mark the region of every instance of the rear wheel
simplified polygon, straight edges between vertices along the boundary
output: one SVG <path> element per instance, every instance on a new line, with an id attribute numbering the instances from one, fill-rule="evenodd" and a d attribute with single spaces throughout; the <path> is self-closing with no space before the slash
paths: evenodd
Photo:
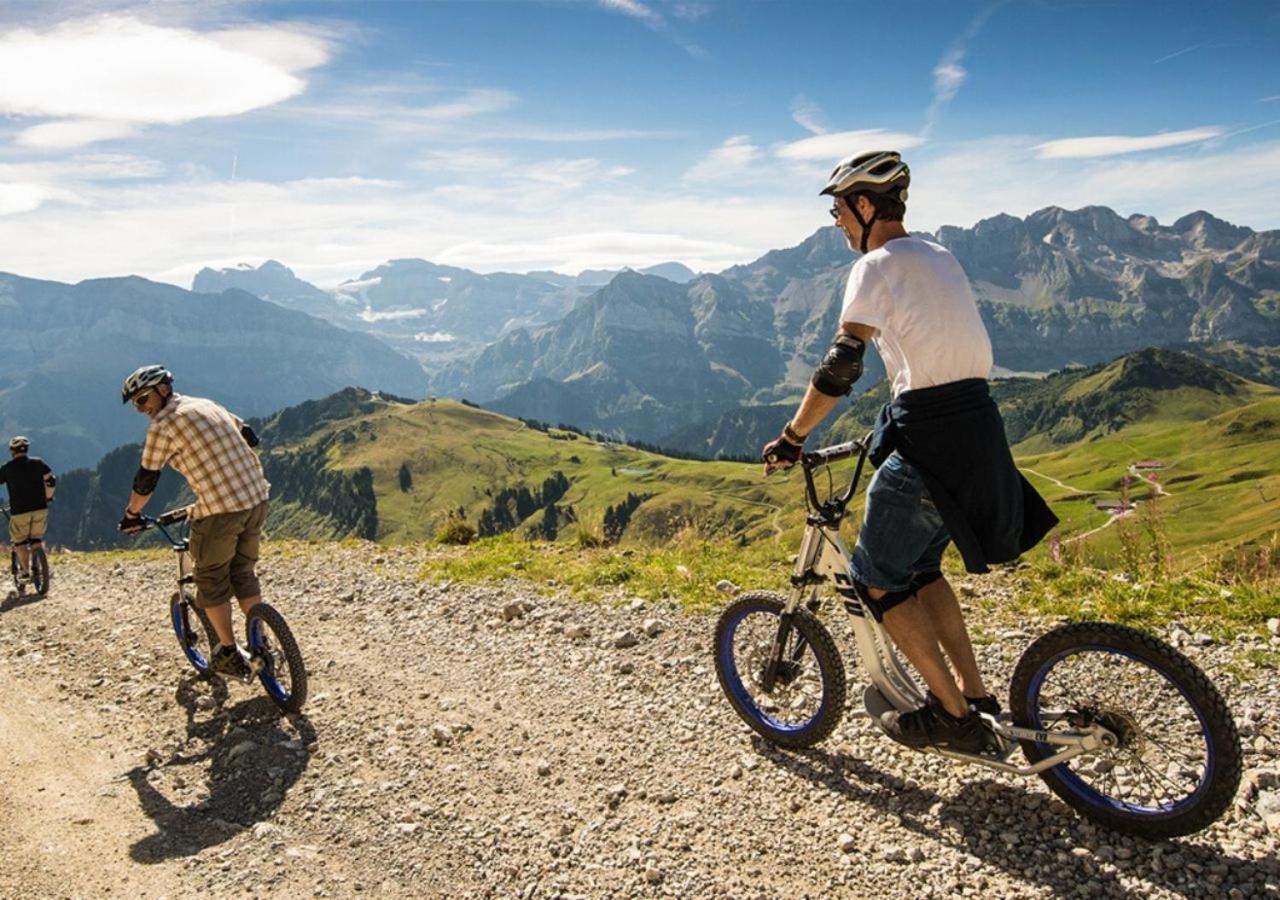
<path id="1" fill-rule="evenodd" d="M 845 673 L 840 654 L 830 633 L 813 614 L 801 606 L 787 624 L 783 622 L 784 599 L 774 592 L 758 591 L 742 595 L 724 610 L 717 624 L 715 635 L 715 664 L 720 685 L 735 711 L 751 728 L 775 744 L 793 749 L 811 746 L 828 737 L 839 723 L 845 705 L 846 687 Z M 781 656 L 774 662 L 774 649 L 780 645 Z"/>
<path id="2" fill-rule="evenodd" d="M 32 584 L 35 593 L 42 596 L 48 592 L 51 576 L 48 561 L 43 545 L 32 548 L 30 562 Z"/>
<path id="3" fill-rule="evenodd" d="M 19 566 L 16 551 L 11 551 L 11 574 L 15 589 L 18 595 L 21 596 L 25 593 L 25 582 L 21 579 Z"/>
<path id="4" fill-rule="evenodd" d="M 307 676 L 301 652 L 283 616 L 271 606 L 259 601 L 249 612 L 246 618 L 246 630 L 250 655 L 256 663 L 260 663 L 259 679 L 273 701 L 286 712 L 299 712 L 305 703 L 307 692 Z"/>
<path id="5" fill-rule="evenodd" d="M 170 605 L 170 615 L 171 623 L 184 654 L 189 662 L 196 671 L 204 674 L 208 673 L 213 650 L 219 641 L 205 612 L 196 606 L 184 589 L 172 594 Z"/>
<path id="6" fill-rule="evenodd" d="M 1017 724 L 1039 730 L 1077 730 L 1098 723 L 1117 737 L 1117 746 L 1079 756 L 1040 773 L 1055 794 L 1085 816 L 1113 829 L 1153 840 L 1196 833 L 1216 820 L 1231 803 L 1241 779 L 1242 757 L 1238 734 L 1227 705 L 1213 684 L 1187 657 L 1160 640 L 1135 629 L 1108 623 L 1081 623 L 1056 628 L 1033 643 L 1018 662 L 1011 684 L 1011 710 Z M 1053 755 L 1054 747 L 1032 741 L 1022 741 L 1023 752 L 1033 763 Z"/>

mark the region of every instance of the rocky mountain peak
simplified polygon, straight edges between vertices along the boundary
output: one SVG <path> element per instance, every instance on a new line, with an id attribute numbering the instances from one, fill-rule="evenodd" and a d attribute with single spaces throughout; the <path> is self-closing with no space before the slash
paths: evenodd
<path id="1" fill-rule="evenodd" d="M 1254 233 L 1250 228 L 1234 225 L 1218 218 L 1203 210 L 1197 210 L 1178 219 L 1172 224 L 1172 230 L 1182 236 L 1190 245 L 1199 249 L 1228 250 L 1239 244 Z"/>

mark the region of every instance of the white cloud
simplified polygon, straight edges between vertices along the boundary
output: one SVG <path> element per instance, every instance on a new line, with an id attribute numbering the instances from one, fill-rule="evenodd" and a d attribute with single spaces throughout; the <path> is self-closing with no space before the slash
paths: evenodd
<path id="1" fill-rule="evenodd" d="M 825 124 L 825 116 L 822 109 L 815 103 L 804 95 L 799 95 L 793 99 L 791 107 L 793 120 L 812 134 L 821 135 L 829 131 Z"/>
<path id="2" fill-rule="evenodd" d="M 866 129 L 823 134 L 781 145 L 775 151 L 778 157 L 788 160 L 833 162 L 848 155 L 875 150 L 904 150 L 916 147 L 925 142 L 919 135 L 875 129 Z"/>
<path id="3" fill-rule="evenodd" d="M 370 308 L 366 308 L 358 316 L 365 322 L 372 323 L 383 321 L 399 321 L 422 317 L 428 314 L 429 310 L 420 308 L 386 311 L 375 311 Z"/>
<path id="4" fill-rule="evenodd" d="M 58 200 L 74 203 L 79 202 L 79 198 L 72 192 L 42 184 L 13 182 L 8 183 L 0 182 L 0 217 L 29 212 L 37 209 L 47 201 Z"/>
<path id="5" fill-rule="evenodd" d="M 651 27 L 660 28 L 665 25 L 665 20 L 662 15 L 638 0 L 598 0 L 598 4 L 603 8 L 619 12 L 643 22 Z"/>
<path id="6" fill-rule="evenodd" d="M 531 182 L 563 188 L 573 188 L 590 184 L 598 184 L 632 174 L 635 170 L 621 165 L 608 166 L 593 158 L 576 159 L 555 159 L 516 165 L 512 170 L 498 175 L 517 184 Z"/>
<path id="7" fill-rule="evenodd" d="M 961 34 L 944 53 L 932 71 L 933 77 L 933 96 L 926 112 L 922 135 L 929 136 L 943 107 L 952 101 L 967 78 L 968 72 L 961 64 L 967 52 L 967 45 L 978 33 L 989 18 L 1005 0 L 989 0 L 974 16 Z"/>
<path id="8" fill-rule="evenodd" d="M 159 161 L 129 154 L 107 153 L 89 153 L 58 159 L 43 159 L 35 161 L 0 163 L 0 180 L 30 180 L 70 182 L 152 178 L 165 174 L 167 168 Z"/>
<path id="9" fill-rule="evenodd" d="M 78 147 L 105 140 L 119 139 L 133 135 L 138 130 L 136 125 L 126 122 L 86 119 L 72 119 L 44 123 L 24 129 L 15 139 L 15 143 L 20 146 L 39 149 L 64 149 Z"/>
<path id="10" fill-rule="evenodd" d="M 953 52 L 944 57 L 933 69 L 934 85 L 934 95 L 939 103 L 949 102 L 955 96 L 967 77 L 967 72 L 959 63 L 962 54 Z"/>
<path id="11" fill-rule="evenodd" d="M 740 174 L 763 156 L 759 148 L 754 145 L 747 135 L 737 135 L 729 138 L 686 172 L 683 177 L 686 182 L 713 182 Z"/>
<path id="12" fill-rule="evenodd" d="M 1223 129 L 1214 126 L 1140 136 L 1106 135 L 1055 140 L 1040 144 L 1034 148 L 1041 158 L 1085 158 L 1109 156 L 1166 148 L 1206 141 L 1223 136 Z"/>
<path id="13" fill-rule="evenodd" d="M 1073 209 L 1091 205 L 1108 206 L 1123 215 L 1147 213 L 1166 223 L 1196 209 L 1205 209 L 1222 218 L 1258 229 L 1280 228 L 1280 141 L 1236 148 L 1132 158 L 1040 158 L 1035 151 L 1038 142 L 1032 137 L 1003 136 L 947 146 L 945 152 L 912 159 L 913 180 L 907 227 L 932 230 L 943 224 L 970 226 L 976 221 L 1002 212 L 1021 217 L 1049 205 Z M 1220 183 L 1203 178 L 1204 171 L 1231 171 L 1244 190 L 1223 192 Z"/>
<path id="14" fill-rule="evenodd" d="M 428 172 L 446 172 L 458 174 L 495 174 L 512 168 L 515 164 L 513 158 L 482 149 L 463 148 L 456 150 L 445 150 L 433 151 L 413 164 L 415 168 Z"/>
<path id="15" fill-rule="evenodd" d="M 332 51 L 328 41 L 313 31 L 283 26 L 208 32 L 152 24 L 124 15 L 108 15 L 63 22 L 43 30 L 16 28 L 0 33 L 0 114 L 61 120 L 27 129 L 19 139 L 28 146 L 65 147 L 125 135 L 127 125 L 174 124 L 208 117 L 231 116 L 278 103 L 302 92 L 307 82 L 299 74 L 325 62 Z"/>

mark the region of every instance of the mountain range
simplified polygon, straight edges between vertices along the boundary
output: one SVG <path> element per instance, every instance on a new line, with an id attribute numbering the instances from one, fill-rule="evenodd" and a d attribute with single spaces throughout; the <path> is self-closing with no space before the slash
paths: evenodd
<path id="1" fill-rule="evenodd" d="M 472 359 L 485 347 L 516 329 L 540 326 L 560 319 L 582 298 L 620 273 L 616 270 L 586 270 L 574 276 L 549 271 L 481 274 L 460 267 L 440 265 L 420 259 L 394 259 L 326 291 L 296 276 L 288 267 L 272 259 L 256 267 L 245 264 L 229 268 L 199 270 L 193 281 L 193 291 L 215 293 L 238 288 L 288 308 L 297 309 L 347 329 L 369 333 L 431 368 L 456 359 Z M 674 261 L 643 270 L 675 281 L 690 281 L 695 273 Z"/>
<path id="2" fill-rule="evenodd" d="M 323 396 L 352 383 L 417 397 L 425 395 L 426 380 L 420 366 L 371 337 L 343 330 L 300 312 L 285 309 L 238 289 L 210 295 L 134 277 L 97 279 L 72 285 L 0 273 L 0 302 L 10 338 L 7 352 L 0 357 L 0 433 L 30 435 L 34 451 L 60 471 L 93 463 L 110 449 L 140 437 L 146 422 L 130 409 L 121 407 L 119 388 L 125 377 L 140 364 L 161 363 L 175 371 L 177 390 L 215 398 L 243 416 L 263 415 L 308 398 Z"/>
<path id="3" fill-rule="evenodd" d="M 742 408 L 796 398 L 837 327 L 847 273 L 855 257 L 835 228 L 822 228 L 796 247 L 774 251 L 749 264 L 699 276 L 684 285 L 624 272 L 554 323 L 512 330 L 471 361 L 459 361 L 431 372 L 432 391 L 475 400 L 510 414 L 609 431 L 658 444 L 687 447 L 697 443 L 697 422 L 706 436 L 717 430 L 720 414 L 742 417 Z M 1022 219 L 1001 215 L 966 229 L 945 227 L 929 237 L 952 249 L 968 274 L 992 340 L 998 372 L 1040 372 L 1100 362 L 1141 347 L 1232 344 L 1266 348 L 1280 344 L 1280 231 L 1253 232 L 1198 211 L 1164 227 L 1148 216 L 1121 217 L 1102 206 L 1073 211 L 1050 207 Z M 873 384 L 884 371 L 878 357 L 869 352 L 864 384 Z M 1250 353 L 1234 353 L 1235 365 L 1248 368 Z"/>

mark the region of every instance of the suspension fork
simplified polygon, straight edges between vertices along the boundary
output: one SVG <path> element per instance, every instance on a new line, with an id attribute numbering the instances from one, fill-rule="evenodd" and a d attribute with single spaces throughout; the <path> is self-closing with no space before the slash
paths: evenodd
<path id="1" fill-rule="evenodd" d="M 792 590 L 779 618 L 779 625 L 762 678 L 762 688 L 769 693 L 775 688 L 777 677 L 794 624 L 795 617 L 806 595 L 806 586 L 814 580 L 814 567 L 821 550 L 821 535 L 818 529 L 812 525 L 806 529 L 797 557 L 792 577 Z M 798 662 L 803 655 L 806 645 L 801 638 L 796 643 L 788 662 Z"/>

